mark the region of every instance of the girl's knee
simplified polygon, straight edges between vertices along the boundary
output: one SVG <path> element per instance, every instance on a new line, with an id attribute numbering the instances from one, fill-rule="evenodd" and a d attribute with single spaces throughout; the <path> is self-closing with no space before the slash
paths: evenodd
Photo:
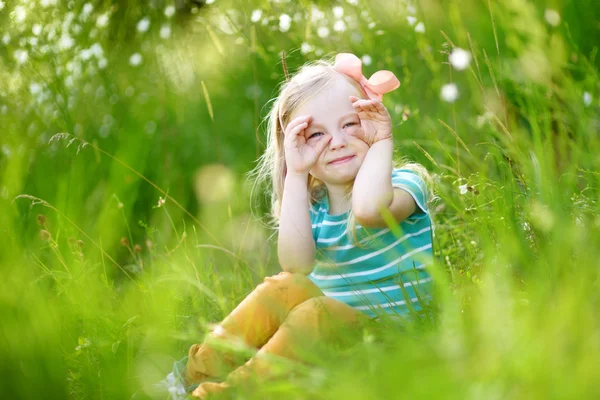
<path id="1" fill-rule="evenodd" d="M 369 319 L 366 315 L 342 302 L 326 296 L 319 296 L 307 300 L 292 309 L 284 323 L 285 326 L 295 331 L 302 332 L 307 336 L 314 337 L 318 337 L 323 340 L 340 342 L 340 336 L 349 336 L 348 330 L 358 330 L 362 325 L 363 319 Z M 348 339 L 354 344 L 355 338 Z"/>
<path id="2" fill-rule="evenodd" d="M 306 300 L 292 309 L 288 318 L 287 323 L 294 323 L 298 321 L 307 322 L 310 320 L 315 320 L 315 322 L 323 315 L 329 312 L 335 305 L 336 300 L 323 296 L 316 296 Z"/>
<path id="3" fill-rule="evenodd" d="M 326 296 L 316 296 L 305 301 L 294 308 L 290 313 L 291 321 L 295 320 L 306 321 L 310 320 L 320 325 L 333 325 L 340 324 L 342 325 L 358 323 L 369 319 L 366 315 L 342 302 Z"/>

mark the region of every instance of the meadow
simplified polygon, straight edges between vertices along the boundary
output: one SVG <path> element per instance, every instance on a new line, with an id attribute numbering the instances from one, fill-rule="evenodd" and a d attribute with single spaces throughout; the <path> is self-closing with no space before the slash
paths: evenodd
<path id="1" fill-rule="evenodd" d="M 237 388 L 231 398 L 361 399 L 366 398 L 513 399 L 600 399 L 600 218 L 598 201 L 600 180 L 600 129 L 598 63 L 600 10 L 594 1 L 474 0 L 296 0 L 155 0 L 144 2 L 109 0 L 0 0 L 0 343 L 0 398 L 162 398 L 151 389 L 210 327 L 230 312 L 264 277 L 279 272 L 274 231 L 268 226 L 265 187 L 254 190 L 248 175 L 264 148 L 264 118 L 279 84 L 306 61 L 349 51 L 361 57 L 366 77 L 380 69 L 394 70 L 402 87 L 383 99 L 394 120 L 395 156 L 423 164 L 433 176 L 437 198 L 431 205 L 435 227 L 435 264 L 430 268 L 436 282 L 435 317 L 397 329 L 393 325 L 360 333 L 361 342 L 349 352 L 322 351 L 314 356 L 314 365 L 281 362 L 294 371 L 293 377 Z"/>

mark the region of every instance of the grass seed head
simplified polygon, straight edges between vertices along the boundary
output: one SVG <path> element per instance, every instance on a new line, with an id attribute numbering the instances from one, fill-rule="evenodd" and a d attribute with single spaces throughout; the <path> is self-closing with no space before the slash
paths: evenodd
<path id="1" fill-rule="evenodd" d="M 39 214 L 37 217 L 37 221 L 38 225 L 42 226 L 46 224 L 47 219 L 45 215 L 43 214 Z"/>
<path id="2" fill-rule="evenodd" d="M 45 241 L 49 241 L 51 238 L 51 233 L 44 229 L 41 229 L 39 233 L 41 239 Z"/>

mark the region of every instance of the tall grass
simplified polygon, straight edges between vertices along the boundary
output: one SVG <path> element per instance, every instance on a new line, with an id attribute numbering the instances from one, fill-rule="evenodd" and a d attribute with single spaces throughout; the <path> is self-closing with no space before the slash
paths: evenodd
<path id="1" fill-rule="evenodd" d="M 272 233 L 253 218 L 245 175 L 263 149 L 261 120 L 278 83 L 284 79 L 279 53 L 284 49 L 291 72 L 305 61 L 344 50 L 363 56 L 365 76 L 381 69 L 395 70 L 403 85 L 385 98 L 394 119 L 397 155 L 423 163 L 434 176 L 440 200 L 433 205 L 436 265 L 431 268 L 437 283 L 439 312 L 434 321 L 364 332 L 360 344 L 344 354 L 323 348 L 311 369 L 293 363 L 294 378 L 236 389 L 248 398 L 543 398 L 597 398 L 600 394 L 598 363 L 600 356 L 600 285 L 598 262 L 600 258 L 598 69 L 596 31 L 598 9 L 592 1 L 564 2 L 503 1 L 346 1 L 342 2 L 218 1 L 198 6 L 191 2 L 134 4 L 110 1 L 60 3 L 48 1 L 0 2 L 0 249 L 0 316 L 1 398 L 122 398 L 151 395 L 151 388 L 215 322 L 226 316 L 263 277 L 278 272 Z M 464 70 L 451 65 L 449 55 L 458 48 L 469 51 L 470 61 Z M 67 133 L 62 140 L 49 141 L 56 133 Z"/>

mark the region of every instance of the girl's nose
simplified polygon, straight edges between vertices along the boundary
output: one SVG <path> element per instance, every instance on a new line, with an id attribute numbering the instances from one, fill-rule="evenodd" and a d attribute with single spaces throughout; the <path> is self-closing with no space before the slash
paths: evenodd
<path id="1" fill-rule="evenodd" d="M 334 150 L 346 147 L 348 141 L 347 139 L 347 135 L 343 132 L 339 131 L 341 132 L 333 132 L 332 134 L 332 138 L 329 144 L 329 149 Z"/>

